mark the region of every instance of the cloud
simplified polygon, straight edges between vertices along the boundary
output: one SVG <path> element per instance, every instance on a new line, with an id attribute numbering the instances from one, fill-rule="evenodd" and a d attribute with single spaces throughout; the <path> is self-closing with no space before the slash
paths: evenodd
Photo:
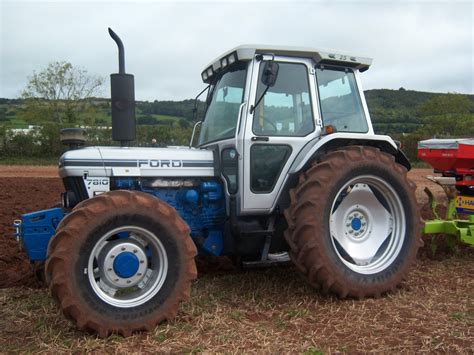
<path id="1" fill-rule="evenodd" d="M 135 75 L 136 97 L 140 100 L 184 99 L 194 97 L 203 87 L 200 77 L 201 70 L 215 57 L 234 46 L 245 43 L 265 43 L 296 46 L 332 48 L 374 57 L 374 66 L 362 76 L 365 88 L 399 88 L 443 92 L 451 91 L 473 93 L 473 6 L 471 2 L 455 1 L 438 2 L 380 1 L 351 2 L 321 1 L 197 2 L 122 2 L 108 1 L 99 3 L 88 1 L 77 2 L 3 1 L 0 6 L 1 39 L 0 76 L 0 97 L 17 97 L 34 71 L 41 71 L 51 61 L 66 60 L 97 75 L 106 76 L 117 70 L 116 46 L 105 31 L 109 25 L 121 36 L 126 48 L 126 70 Z M 108 96 L 109 88 L 105 88 L 104 95 Z"/>

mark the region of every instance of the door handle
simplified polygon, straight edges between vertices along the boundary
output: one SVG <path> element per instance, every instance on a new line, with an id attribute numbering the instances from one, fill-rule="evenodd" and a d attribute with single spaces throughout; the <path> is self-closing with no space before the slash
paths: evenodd
<path id="1" fill-rule="evenodd" d="M 269 141 L 269 137 L 259 136 L 253 136 L 251 139 L 251 141 L 262 141 L 267 142 Z"/>

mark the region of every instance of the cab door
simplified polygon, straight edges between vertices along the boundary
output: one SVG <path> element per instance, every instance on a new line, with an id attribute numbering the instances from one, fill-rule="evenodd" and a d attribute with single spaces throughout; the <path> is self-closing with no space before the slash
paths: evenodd
<path id="1" fill-rule="evenodd" d="M 247 113 L 242 144 L 243 150 L 241 192 L 240 214 L 250 214 L 270 212 L 273 208 L 290 166 L 296 156 L 308 141 L 319 135 L 321 123 L 320 117 L 315 102 L 316 95 L 313 62 L 309 59 L 297 59 L 289 57 L 275 57 L 275 61 L 279 67 L 278 75 L 275 85 L 267 89 L 265 94 L 266 87 L 260 80 L 266 60 L 272 60 L 271 56 L 263 56 L 263 60 L 253 62 L 252 83 L 249 95 Z M 263 94 L 261 101 L 255 105 Z"/>

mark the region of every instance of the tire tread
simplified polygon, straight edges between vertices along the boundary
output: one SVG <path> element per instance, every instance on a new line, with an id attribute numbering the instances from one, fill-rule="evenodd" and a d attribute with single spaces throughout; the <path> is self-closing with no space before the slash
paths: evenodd
<path id="1" fill-rule="evenodd" d="M 153 329 L 159 322 L 172 319 L 177 315 L 179 303 L 190 298 L 191 283 L 198 276 L 194 259 L 197 253 L 196 246 L 189 235 L 190 229 L 173 208 L 153 196 L 140 192 L 134 192 L 123 190 L 117 190 L 83 201 L 75 207 L 73 211 L 62 220 L 58 227 L 55 235 L 51 240 L 48 250 L 48 259 L 46 263 L 46 273 L 49 279 L 49 288 L 52 295 L 59 303 L 63 313 L 74 321 L 79 329 L 94 332 L 103 338 L 113 333 L 117 333 L 125 337 L 142 330 Z M 80 243 L 80 230 L 84 228 L 85 223 L 95 218 L 99 213 L 109 215 L 113 214 L 115 210 L 129 205 L 136 206 L 138 211 L 151 211 L 161 220 L 176 231 L 178 246 L 184 255 L 183 262 L 183 270 L 170 296 L 164 303 L 160 311 L 139 320 L 113 323 L 109 319 L 91 311 L 87 304 L 74 291 L 74 282 L 70 273 L 65 270 L 71 270 L 74 257 L 73 252 Z"/>
<path id="2" fill-rule="evenodd" d="M 289 228 L 283 234 L 291 250 L 290 257 L 297 268 L 306 278 L 311 285 L 320 287 L 323 293 L 332 293 L 341 298 L 351 297 L 359 299 L 365 297 L 380 297 L 381 294 L 395 290 L 399 284 L 406 276 L 408 270 L 416 259 L 417 250 L 423 244 L 420 232 L 420 224 L 421 218 L 414 192 L 417 186 L 407 178 L 407 169 L 396 163 L 392 155 L 381 151 L 377 148 L 364 146 L 350 146 L 330 153 L 314 163 L 307 171 L 300 174 L 298 185 L 289 191 L 290 199 L 290 207 L 283 212 Z M 323 209 L 328 208 L 328 203 L 325 199 L 325 192 L 334 185 L 345 166 L 352 164 L 369 164 L 375 161 L 385 165 L 402 180 L 409 193 L 409 202 L 415 212 L 413 230 L 408 232 L 414 234 L 415 240 L 405 261 L 400 272 L 389 280 L 379 285 L 373 284 L 366 287 L 356 287 L 348 282 L 344 275 L 330 267 L 331 263 L 327 262 L 326 251 L 319 226 L 323 224 Z"/>

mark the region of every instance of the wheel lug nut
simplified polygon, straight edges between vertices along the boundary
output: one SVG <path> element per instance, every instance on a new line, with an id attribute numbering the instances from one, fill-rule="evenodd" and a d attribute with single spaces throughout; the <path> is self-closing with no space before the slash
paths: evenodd
<path id="1" fill-rule="evenodd" d="M 108 268 L 107 271 L 112 271 L 112 268 Z"/>
<path id="2" fill-rule="evenodd" d="M 140 260 L 140 263 L 143 264 L 144 262 L 144 260 Z"/>
<path id="3" fill-rule="evenodd" d="M 137 273 L 137 276 L 141 276 L 143 274 L 141 273 Z"/>
<path id="4" fill-rule="evenodd" d="M 118 279 L 113 280 L 116 282 L 117 282 L 120 280 Z"/>
<path id="5" fill-rule="evenodd" d="M 136 249 L 134 249 L 133 252 L 136 253 L 139 251 Z"/>
<path id="6" fill-rule="evenodd" d="M 131 283 L 131 280 L 127 280 L 126 283 L 129 284 Z"/>
<path id="7" fill-rule="evenodd" d="M 111 259 L 115 258 L 115 255 L 111 255 L 110 257 Z"/>
<path id="8" fill-rule="evenodd" d="M 122 247 L 121 250 L 124 251 L 127 249 L 124 247 Z"/>

